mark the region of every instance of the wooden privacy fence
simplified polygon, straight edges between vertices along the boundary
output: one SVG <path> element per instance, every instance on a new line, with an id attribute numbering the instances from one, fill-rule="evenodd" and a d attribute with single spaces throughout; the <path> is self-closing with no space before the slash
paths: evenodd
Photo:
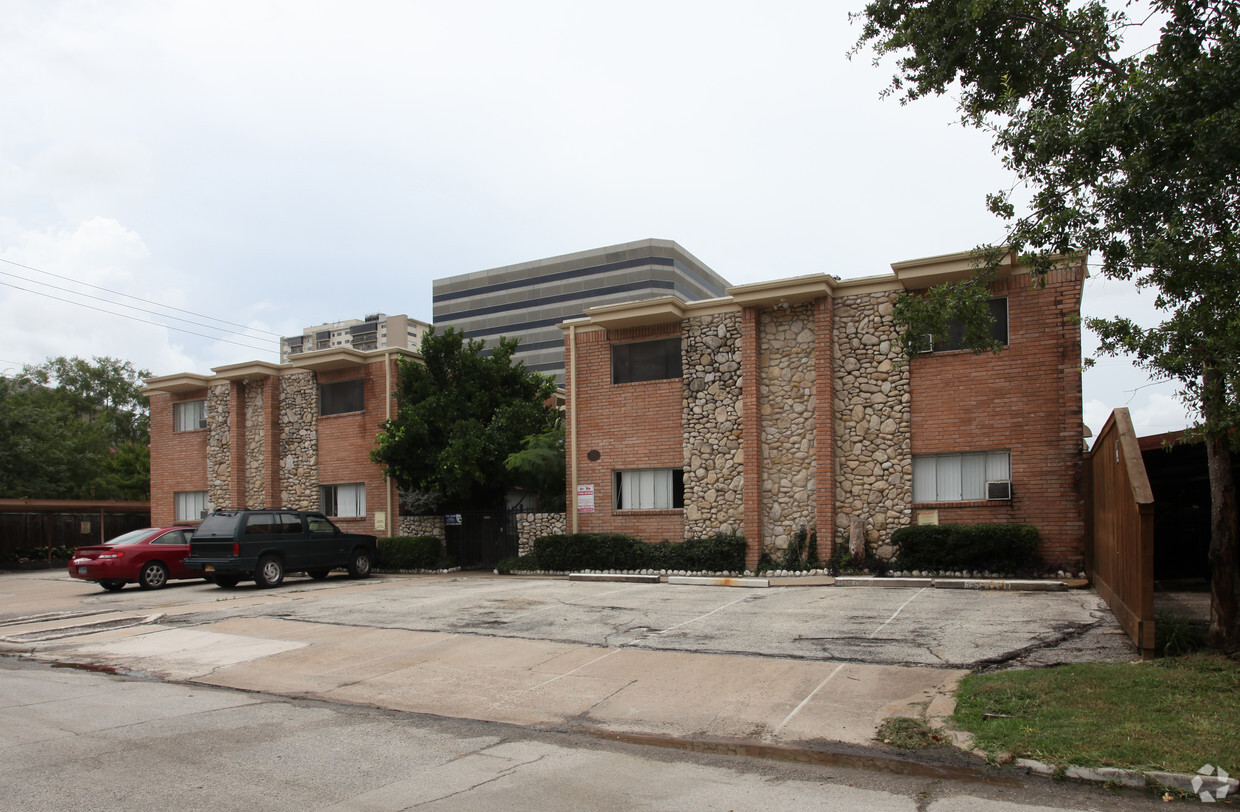
<path id="1" fill-rule="evenodd" d="M 1153 656 L 1155 633 L 1153 611 L 1154 505 L 1153 495 L 1128 409 L 1120 408 L 1113 411 L 1086 457 L 1085 482 L 1087 529 L 1086 564 L 1095 588 L 1110 607 L 1120 624 L 1140 650 L 1143 660 Z"/>

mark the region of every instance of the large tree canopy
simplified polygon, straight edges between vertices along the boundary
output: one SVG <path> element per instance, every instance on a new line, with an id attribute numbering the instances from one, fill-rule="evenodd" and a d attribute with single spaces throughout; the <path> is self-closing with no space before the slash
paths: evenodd
<path id="1" fill-rule="evenodd" d="M 513 479 L 504 462 L 522 449 L 525 438 L 545 432 L 555 412 L 548 402 L 555 390 L 554 381 L 512 360 L 518 341 L 504 338 L 488 355 L 483 353 L 484 341 L 466 338 L 452 326 L 440 333 L 432 328 L 425 332 L 421 345 L 422 362 L 402 360 L 396 395 L 398 413 L 384 424 L 371 458 L 384 465 L 405 491 L 420 494 L 426 509 L 436 504 L 436 495 L 453 505 L 493 506 Z"/>
<path id="2" fill-rule="evenodd" d="M 0 379 L 0 441 L 5 451 L 0 456 L 0 496 L 34 498 L 148 499 L 149 492 L 149 412 L 146 398 L 141 393 L 142 379 L 151 374 L 119 359 L 100 357 L 90 359 L 56 357 L 38 365 L 26 365 L 16 377 Z"/>
<path id="3" fill-rule="evenodd" d="M 1229 443 L 1240 412 L 1237 388 L 1240 347 L 1240 2 L 1217 0 L 1150 0 L 1147 15 L 1136 19 L 1097 0 L 873 0 L 856 16 L 864 25 L 855 50 L 871 46 L 877 58 L 896 55 L 896 71 L 888 92 L 907 102 L 928 95 L 956 93 L 963 122 L 993 134 L 994 148 L 1017 179 L 1012 189 L 989 196 L 989 208 L 1009 223 L 1006 245 L 1019 252 L 1038 274 L 1047 270 L 1064 254 L 1082 252 L 1100 260 L 1100 273 L 1153 290 L 1166 318 L 1148 329 L 1122 316 L 1088 320 L 1106 354 L 1128 353 L 1157 376 L 1176 380 L 1186 401 L 1199 410 L 1210 463 L 1213 521 L 1211 556 L 1213 586 L 1211 639 L 1226 650 L 1240 650 L 1240 545 Z M 905 303 L 900 311 L 914 336 L 956 314 L 970 325 L 984 320 L 985 281 L 993 270 L 994 250 L 983 251 L 976 281 L 934 292 L 921 303 Z M 1156 38 L 1144 29 L 1160 25 Z"/>

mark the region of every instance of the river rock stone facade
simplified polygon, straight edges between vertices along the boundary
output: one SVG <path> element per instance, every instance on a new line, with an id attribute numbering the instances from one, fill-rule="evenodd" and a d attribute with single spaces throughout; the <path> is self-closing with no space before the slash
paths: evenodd
<path id="1" fill-rule="evenodd" d="M 518 551 L 520 555 L 525 555 L 531 552 L 534 540 L 540 537 L 550 535 L 561 535 L 566 533 L 566 515 L 562 513 L 523 513 L 516 516 L 518 539 Z"/>
<path id="2" fill-rule="evenodd" d="M 247 452 L 245 462 L 245 500 L 247 505 L 265 506 L 271 504 L 265 491 L 266 468 L 265 463 L 265 434 L 263 422 L 264 410 L 264 387 L 262 382 L 248 384 L 244 384 L 245 446 Z"/>
<path id="3" fill-rule="evenodd" d="M 398 535 L 404 537 L 431 536 L 441 539 L 446 539 L 444 516 L 436 515 L 434 516 L 400 516 L 397 525 Z"/>
<path id="4" fill-rule="evenodd" d="M 911 400 L 908 365 L 901 362 L 897 343 L 898 329 L 893 320 L 893 295 L 885 293 L 842 298 L 836 302 L 834 340 L 835 388 L 835 440 L 837 446 L 835 544 L 847 544 L 856 521 L 873 553 L 888 559 L 895 553 L 889 543 L 891 532 L 912 522 Z"/>
<path id="5" fill-rule="evenodd" d="M 814 420 L 817 406 L 814 390 L 816 378 L 814 361 L 814 303 L 763 311 L 759 317 L 759 411 L 761 418 L 761 471 L 762 537 L 767 548 L 784 549 L 799 528 L 815 526 L 814 499 L 816 493 Z"/>
<path id="6" fill-rule="evenodd" d="M 212 508 L 231 507 L 230 487 L 231 455 L 230 436 L 230 387 L 227 382 L 209 387 L 207 391 L 207 414 L 208 434 L 207 457 L 207 503 Z"/>
<path id="7" fill-rule="evenodd" d="M 682 334 L 683 414 L 685 462 L 684 473 L 684 539 L 703 538 L 719 532 L 727 534 L 740 533 L 743 525 L 743 472 L 745 453 L 742 444 L 742 424 L 739 395 L 742 386 L 740 317 L 738 313 L 724 313 L 685 321 Z"/>
<path id="8" fill-rule="evenodd" d="M 306 372 L 282 376 L 280 380 L 280 419 L 282 428 L 279 453 L 281 505 L 303 509 L 315 509 L 319 508 L 317 451 L 318 447 L 317 421 L 318 413 L 318 388 L 313 373 Z"/>

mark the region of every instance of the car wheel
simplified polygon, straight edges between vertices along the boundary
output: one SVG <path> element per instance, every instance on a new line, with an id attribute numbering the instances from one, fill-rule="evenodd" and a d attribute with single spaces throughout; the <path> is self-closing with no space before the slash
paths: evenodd
<path id="1" fill-rule="evenodd" d="M 276 555 L 267 555 L 259 560 L 255 580 L 259 587 L 268 588 L 277 586 L 282 582 L 284 575 L 284 569 L 282 561 Z"/>
<path id="2" fill-rule="evenodd" d="M 314 569 L 306 571 L 308 575 L 315 580 L 322 580 L 327 578 L 330 572 L 328 569 Z"/>
<path id="3" fill-rule="evenodd" d="M 125 585 L 125 581 L 109 580 L 99 582 L 101 587 L 106 591 L 111 592 L 116 592 L 122 590 Z"/>
<path id="4" fill-rule="evenodd" d="M 347 567 L 349 576 L 356 579 L 365 578 L 370 575 L 373 562 L 371 553 L 367 550 L 363 549 L 358 549 L 353 551 Z"/>
<path id="5" fill-rule="evenodd" d="M 235 575 L 216 575 L 211 578 L 218 587 L 229 589 L 235 587 L 240 580 L 240 577 Z"/>
<path id="6" fill-rule="evenodd" d="M 169 572 L 166 566 L 160 562 L 155 561 L 145 564 L 139 574 L 138 583 L 141 589 L 157 589 L 165 587 L 168 580 Z"/>

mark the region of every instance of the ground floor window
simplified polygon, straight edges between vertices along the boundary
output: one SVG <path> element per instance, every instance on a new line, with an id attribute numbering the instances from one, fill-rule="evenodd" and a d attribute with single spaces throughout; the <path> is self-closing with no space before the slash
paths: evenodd
<path id="1" fill-rule="evenodd" d="M 615 506 L 616 510 L 650 510 L 683 508 L 683 473 L 681 469 L 662 468 L 658 469 L 640 469 L 616 471 L 614 484 Z"/>
<path id="2" fill-rule="evenodd" d="M 206 491 L 194 491 L 190 492 L 178 492 L 174 494 L 174 513 L 175 521 L 200 521 L 206 514 Z"/>
<path id="3" fill-rule="evenodd" d="M 995 499 L 1009 499 L 1011 493 L 1010 450 L 977 453 L 913 455 L 913 502 L 941 502 Z"/>
<path id="4" fill-rule="evenodd" d="M 321 508 L 326 515 L 337 517 L 360 517 L 366 514 L 365 493 L 365 486 L 361 483 L 326 485 L 320 486 Z"/>

